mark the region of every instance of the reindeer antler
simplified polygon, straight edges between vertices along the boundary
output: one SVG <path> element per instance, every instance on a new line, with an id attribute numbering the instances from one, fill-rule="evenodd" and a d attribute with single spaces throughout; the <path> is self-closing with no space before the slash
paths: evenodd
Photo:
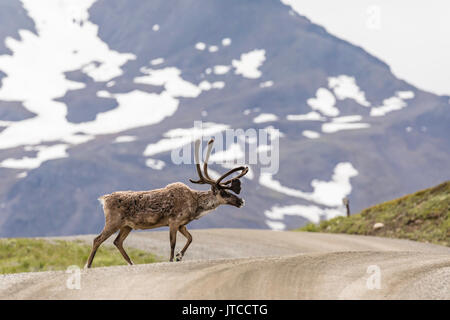
<path id="1" fill-rule="evenodd" d="M 209 177 L 208 170 L 208 163 L 210 155 L 214 141 L 214 139 L 212 139 L 208 142 L 208 146 L 203 167 L 204 176 L 201 171 L 199 158 L 200 140 L 196 140 L 195 145 L 195 155 L 196 169 L 200 179 L 195 181 L 191 179 L 189 179 L 192 183 L 201 184 L 210 184 L 222 189 L 228 189 L 233 191 L 239 194 L 240 190 L 240 181 L 238 180 L 248 172 L 248 167 L 241 166 L 230 170 L 224 174 L 216 180 Z M 242 171 L 239 175 L 222 183 L 221 182 L 223 179 L 237 171 Z M 227 185 L 231 183 L 231 186 L 227 186 Z"/>
<path id="2" fill-rule="evenodd" d="M 199 153 L 200 145 L 201 141 L 200 140 L 196 140 L 195 145 L 195 153 L 194 153 L 196 168 L 199 178 L 199 180 L 194 181 L 196 180 L 189 179 L 191 183 L 202 184 L 206 184 L 215 185 L 215 181 L 207 176 L 207 178 L 204 177 L 201 170 L 200 164 Z M 209 160 L 209 155 L 208 153 L 206 159 L 204 166 L 205 169 L 206 167 L 206 173 L 207 171 L 207 160 Z M 210 153 L 211 149 L 208 144 L 208 150 Z M 209 145 L 212 142 L 215 140 L 211 139 Z"/>

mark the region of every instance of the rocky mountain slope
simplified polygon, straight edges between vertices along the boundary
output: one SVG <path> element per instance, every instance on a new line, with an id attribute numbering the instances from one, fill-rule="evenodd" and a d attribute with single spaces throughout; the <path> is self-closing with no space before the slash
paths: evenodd
<path id="1" fill-rule="evenodd" d="M 448 179 L 450 150 L 448 97 L 440 97 L 420 90 L 393 76 L 388 65 L 356 46 L 335 37 L 278 1 L 217 1 L 205 0 L 169 2 L 165 1 L 85 0 L 48 1 L 44 7 L 32 0 L 0 1 L 0 175 L 0 236 L 35 236 L 98 233 L 103 225 L 103 216 L 96 197 L 117 190 L 158 188 L 175 181 L 187 182 L 197 175 L 192 164 L 175 165 L 171 159 L 171 149 L 191 142 L 194 121 L 204 121 L 204 134 L 222 134 L 225 128 L 265 129 L 275 137 L 274 129 L 279 129 L 279 171 L 275 174 L 261 174 L 261 164 L 251 164 L 251 173 L 243 182 L 243 197 L 247 200 L 245 209 L 223 208 L 193 223 L 192 227 L 238 227 L 284 229 L 342 214 L 341 199 L 348 195 L 354 211 Z M 242 161 L 242 151 L 235 148 L 224 152 L 228 157 Z M 212 164 L 212 170 L 219 172 L 226 170 L 219 164 Z"/>

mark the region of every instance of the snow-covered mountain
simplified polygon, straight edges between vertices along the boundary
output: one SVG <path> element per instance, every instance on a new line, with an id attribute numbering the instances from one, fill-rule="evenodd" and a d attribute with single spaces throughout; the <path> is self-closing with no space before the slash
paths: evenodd
<path id="1" fill-rule="evenodd" d="M 349 197 L 353 211 L 448 179 L 450 170 L 449 108 L 448 99 L 422 91 L 395 77 L 386 64 L 357 47 L 335 37 L 279 1 L 205 0 L 162 1 L 90 0 L 49 0 L 43 1 L 0 1 L 0 177 L 0 236 L 56 235 L 99 232 L 103 225 L 103 215 L 96 199 L 100 195 L 117 190 L 158 188 L 175 181 L 186 182 L 197 175 L 192 165 L 176 165 L 171 161 L 170 150 L 188 143 L 196 121 L 203 120 L 205 134 L 220 133 L 229 128 L 279 130 L 280 168 L 277 174 L 261 173 L 260 165 L 251 165 L 251 171 L 243 181 L 243 194 L 247 204 L 245 209 L 223 208 L 191 224 L 195 227 L 242 227 L 284 229 L 342 214 L 341 198 Z M 243 158 L 243 153 L 237 144 L 211 157 Z M 211 168 L 218 172 L 226 169 L 216 164 Z"/>

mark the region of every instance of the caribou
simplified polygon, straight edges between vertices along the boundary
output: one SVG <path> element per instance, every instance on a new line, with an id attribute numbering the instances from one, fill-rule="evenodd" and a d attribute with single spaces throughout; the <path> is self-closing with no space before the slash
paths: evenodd
<path id="1" fill-rule="evenodd" d="M 105 224 L 103 230 L 93 241 L 92 249 L 85 267 L 90 269 L 98 247 L 113 234 L 119 231 L 114 243 L 129 265 L 133 263 L 123 247 L 123 242 L 133 229 L 151 229 L 165 226 L 169 226 L 169 235 L 171 252 L 169 261 L 173 262 L 177 231 L 181 233 L 187 240 L 185 246 L 175 256 L 175 261 L 181 261 L 186 251 L 192 242 L 192 236 L 186 228 L 187 224 L 206 215 L 221 205 L 229 205 L 241 208 L 244 204 L 244 200 L 236 195 L 241 191 L 241 179 L 248 171 L 248 167 L 242 166 L 231 169 L 215 180 L 208 175 L 208 162 L 214 141 L 212 138 L 208 143 L 202 172 L 199 159 L 200 140 L 195 141 L 195 163 L 199 180 L 188 179 L 195 184 L 210 184 L 210 190 L 206 191 L 195 190 L 180 182 L 172 183 L 163 188 L 146 191 L 119 191 L 101 196 L 99 200 L 103 207 L 105 218 Z M 236 172 L 241 172 L 236 176 L 225 181 L 223 180 Z"/>

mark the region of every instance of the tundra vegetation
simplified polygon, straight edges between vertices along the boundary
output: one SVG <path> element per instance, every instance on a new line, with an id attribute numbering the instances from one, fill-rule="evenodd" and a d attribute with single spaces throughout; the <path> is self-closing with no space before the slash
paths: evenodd
<path id="1" fill-rule="evenodd" d="M 446 181 L 440 185 L 373 206 L 349 217 L 339 217 L 321 222 L 317 225 L 311 223 L 299 229 L 299 231 L 341 233 L 378 236 L 396 238 L 400 238 L 432 243 L 441 245 L 450 246 L 450 181 Z M 383 227 L 374 227 L 375 225 L 381 223 Z"/>
<path id="2" fill-rule="evenodd" d="M 0 239 L 0 274 L 57 270 L 65 270 L 68 266 L 77 265 L 82 269 L 89 254 L 90 246 L 81 240 L 71 241 L 24 238 L 10 238 L 8 239 Z M 96 261 L 96 266 L 103 266 L 122 265 L 127 264 L 114 246 L 105 246 L 99 249 Z M 130 256 L 134 258 L 135 263 L 142 264 L 160 261 L 159 257 L 141 250 L 128 248 Z"/>

